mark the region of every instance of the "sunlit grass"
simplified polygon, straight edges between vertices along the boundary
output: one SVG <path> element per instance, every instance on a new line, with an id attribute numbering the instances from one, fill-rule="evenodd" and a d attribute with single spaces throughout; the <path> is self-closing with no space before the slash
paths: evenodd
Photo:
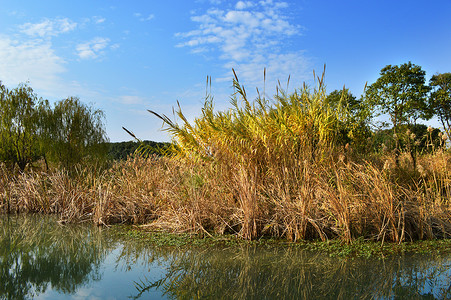
<path id="1" fill-rule="evenodd" d="M 142 224 L 146 229 L 209 234 L 230 233 L 249 240 L 264 236 L 281 237 L 292 241 L 318 239 L 325 240 L 337 238 L 346 243 L 360 237 L 371 240 L 400 242 L 420 239 L 449 238 L 451 234 L 451 155 L 442 147 L 417 157 L 416 168 L 412 168 L 410 153 L 401 154 L 399 167 L 394 162 L 392 156 L 381 153 L 354 153 L 351 147 L 343 145 L 339 133 L 349 114 L 344 106 L 333 109 L 327 104 L 323 79 L 318 78 L 315 90 L 304 86 L 289 95 L 280 88 L 272 101 L 260 95 L 252 102 L 235 75 L 231 109 L 224 111 L 215 111 L 212 95 L 207 95 L 201 115 L 190 124 L 180 108 L 176 111 L 180 123 L 156 112 L 151 112 L 162 119 L 175 140 L 170 155 L 163 157 L 154 156 L 143 158 L 138 155 L 125 161 L 115 162 L 109 169 L 95 172 L 89 169 L 78 168 L 76 174 L 58 170 L 47 173 L 36 171 L 13 177 L 3 165 L 0 171 L 0 203 L 2 211 L 57 213 L 62 221 L 90 220 L 97 224 L 127 223 Z"/>

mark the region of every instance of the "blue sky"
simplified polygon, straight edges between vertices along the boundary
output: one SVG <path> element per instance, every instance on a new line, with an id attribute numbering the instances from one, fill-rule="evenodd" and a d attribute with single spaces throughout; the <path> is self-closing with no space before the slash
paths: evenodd
<path id="1" fill-rule="evenodd" d="M 363 1 L 285 0 L 239 1 L 204 0 L 190 1 L 175 0 L 155 1 L 139 1 L 99 0 L 95 1 L 23 0 L 17 1 L 2 1 L 0 8 L 0 79 L 8 88 L 14 88 L 18 83 L 28 81 L 38 95 L 53 102 L 73 95 L 105 111 L 107 132 L 111 141 L 131 140 L 121 127 L 125 126 L 142 139 L 165 141 L 170 139 L 161 129 L 161 121 L 147 112 L 147 108 L 170 116 L 178 99 L 185 114 L 191 119 L 200 113 L 205 93 L 206 75 L 212 76 L 212 91 L 218 111 L 229 107 L 233 67 L 251 96 L 256 87 L 263 90 L 263 68 L 267 69 L 266 92 L 272 97 L 278 80 L 285 84 L 290 74 L 290 88 L 300 87 L 304 81 L 312 86 L 313 70 L 320 74 L 325 63 L 327 90 L 341 89 L 345 84 L 356 97 L 362 94 L 365 82 L 372 83 L 378 78 L 380 70 L 387 64 L 396 65 L 411 61 L 425 69 L 428 79 L 435 73 L 451 72 L 451 0 L 427 1 Z"/>

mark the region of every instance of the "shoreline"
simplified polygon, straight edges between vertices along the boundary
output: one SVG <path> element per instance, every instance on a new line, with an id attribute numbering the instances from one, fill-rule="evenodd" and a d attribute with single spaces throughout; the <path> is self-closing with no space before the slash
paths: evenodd
<path id="1" fill-rule="evenodd" d="M 361 258 L 366 259 L 383 259 L 406 255 L 444 255 L 451 254 L 451 238 L 426 240 L 406 241 L 400 243 L 388 242 L 383 242 L 357 237 L 347 244 L 337 238 L 325 241 L 315 240 L 288 241 L 282 238 L 264 237 L 254 240 L 246 240 L 241 238 L 236 234 L 230 234 L 190 233 L 176 233 L 160 230 L 148 230 L 142 225 L 119 224 L 103 225 L 97 225 L 91 222 L 81 222 L 63 223 L 59 221 L 57 215 L 38 213 L 0 213 L 0 218 L 38 216 L 40 218 L 54 218 L 57 226 L 87 226 L 98 227 L 106 231 L 114 237 L 117 237 L 124 241 L 130 241 L 134 243 L 150 245 L 166 248 L 176 248 L 181 249 L 194 247 L 207 248 L 217 248 L 238 249 L 242 247 L 261 247 L 278 250 L 291 249 L 313 252 L 320 252 L 332 258 L 345 259 Z"/>
<path id="2" fill-rule="evenodd" d="M 158 231 L 146 231 L 135 225 L 129 225 L 115 224 L 108 228 L 114 232 L 112 233 L 135 242 L 152 244 L 161 247 L 224 247 L 228 248 L 233 247 L 251 246 L 284 249 L 293 248 L 301 250 L 327 253 L 330 257 L 345 258 L 373 258 L 382 259 L 394 256 L 409 254 L 421 254 L 442 255 L 451 253 L 451 239 L 421 240 L 397 243 L 389 242 L 382 243 L 361 238 L 357 238 L 349 243 L 345 243 L 337 239 L 333 239 L 325 241 L 317 240 L 291 242 L 281 238 L 275 238 L 265 237 L 255 240 L 245 240 L 241 239 L 235 235 L 215 235 L 180 233 L 174 233 Z"/>
<path id="3" fill-rule="evenodd" d="M 319 240 L 325 241 L 338 239 L 342 244 L 350 244 L 357 239 L 375 240 L 382 245 L 389 242 L 396 243 L 413 240 L 437 240 L 451 237 L 451 175 L 448 171 L 451 155 L 444 152 L 420 157 L 419 161 L 424 167 L 425 176 L 412 169 L 408 163 L 397 168 L 385 168 L 384 156 L 374 162 L 348 163 L 330 160 L 326 165 L 308 164 L 297 160 L 289 171 L 282 170 L 277 174 L 269 174 L 265 177 L 257 178 L 241 169 L 237 174 L 224 172 L 218 177 L 219 166 L 212 162 L 197 163 L 169 157 L 135 158 L 117 162 L 105 169 L 97 170 L 87 167 L 79 167 L 74 173 L 56 169 L 49 172 L 35 171 L 11 176 L 4 168 L 0 168 L 0 213 L 38 213 L 56 215 L 61 223 L 88 222 L 98 225 L 127 224 L 144 225 L 148 230 L 211 235 L 222 235 L 233 234 L 244 240 L 258 240 L 267 236 L 288 241 Z"/>

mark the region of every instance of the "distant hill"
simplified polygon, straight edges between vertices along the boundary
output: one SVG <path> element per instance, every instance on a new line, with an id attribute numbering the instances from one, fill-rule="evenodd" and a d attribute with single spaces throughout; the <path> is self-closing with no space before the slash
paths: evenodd
<path id="1" fill-rule="evenodd" d="M 111 159 L 118 160 L 122 160 L 126 159 L 129 155 L 134 154 L 135 150 L 139 147 L 140 143 L 135 141 L 129 141 L 125 142 L 112 142 L 108 143 L 109 147 L 109 151 L 108 155 Z M 160 154 L 159 149 L 166 149 L 171 144 L 169 143 L 160 142 L 148 141 L 147 140 L 142 142 L 155 150 L 148 154 L 156 153 L 154 154 Z"/>

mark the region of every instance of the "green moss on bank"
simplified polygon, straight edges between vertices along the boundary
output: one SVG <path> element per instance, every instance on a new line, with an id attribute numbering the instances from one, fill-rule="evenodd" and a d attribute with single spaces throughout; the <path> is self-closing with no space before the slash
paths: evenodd
<path id="1" fill-rule="evenodd" d="M 397 243 L 383 243 L 370 241 L 359 238 L 348 244 L 344 243 L 340 240 L 312 241 L 288 242 L 282 239 L 268 239 L 264 238 L 257 240 L 250 241 L 241 239 L 234 235 L 212 235 L 190 234 L 186 233 L 178 234 L 156 231 L 151 232 L 143 230 L 136 226 L 117 225 L 112 227 L 111 233 L 115 235 L 127 240 L 128 239 L 141 243 L 153 245 L 159 247 L 176 247 L 180 248 L 189 247 L 236 247 L 243 246 L 278 247 L 285 248 L 294 247 L 302 250 L 326 253 L 332 257 L 350 258 L 354 257 L 373 258 L 378 258 L 382 259 L 391 256 L 409 254 L 433 254 L 438 255 L 451 253 L 451 239 L 433 240 Z"/>
<path id="2" fill-rule="evenodd" d="M 432 254 L 451 253 L 451 239 L 421 241 L 397 243 L 386 243 L 382 244 L 381 242 L 368 241 L 361 239 L 355 239 L 352 243 L 346 244 L 338 240 L 331 240 L 324 242 L 305 242 L 297 243 L 296 246 L 307 250 L 327 252 L 330 256 L 347 257 L 352 256 L 369 258 L 372 257 L 377 257 L 382 258 L 394 255 L 401 255 L 406 253 L 425 254 Z"/>

